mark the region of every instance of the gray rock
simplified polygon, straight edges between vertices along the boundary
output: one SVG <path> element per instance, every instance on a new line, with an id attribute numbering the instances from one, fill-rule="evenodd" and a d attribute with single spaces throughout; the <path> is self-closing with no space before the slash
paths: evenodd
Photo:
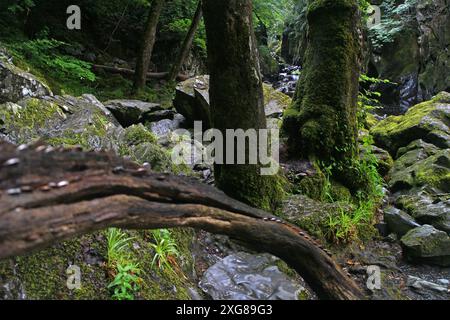
<path id="1" fill-rule="evenodd" d="M 448 288 L 445 286 L 430 282 L 417 277 L 412 276 L 408 276 L 407 281 L 407 285 L 417 290 L 426 290 L 424 289 L 432 290 L 437 292 L 444 293 L 450 292 Z"/>
<path id="2" fill-rule="evenodd" d="M 420 226 L 411 216 L 404 212 L 394 207 L 388 207 L 384 212 L 384 218 L 388 226 L 390 231 L 395 233 L 400 236 L 402 236 L 412 229 Z"/>
<path id="3" fill-rule="evenodd" d="M 401 238 L 401 243 L 404 250 L 404 254 L 408 260 L 427 263 L 435 264 L 443 266 L 450 266 L 450 237 L 445 232 L 440 231 L 429 225 L 424 225 L 410 231 Z"/>
<path id="4" fill-rule="evenodd" d="M 449 147 L 449 142 L 447 138 L 450 131 L 448 124 L 448 120 L 450 116 L 450 93 L 446 92 L 441 92 L 430 100 L 416 105 L 408 110 L 404 116 L 391 116 L 376 124 L 371 130 L 371 132 L 377 145 L 389 151 L 392 155 L 396 155 L 398 150 L 416 140 L 421 139 L 428 143 L 432 143 L 439 148 L 445 149 Z"/>
<path id="5" fill-rule="evenodd" d="M 120 124 L 124 127 L 130 126 L 134 124 L 143 123 L 147 120 L 145 115 L 151 114 L 156 111 L 162 110 L 161 105 L 137 100 L 111 100 L 104 103 L 106 107 L 116 118 Z"/>
<path id="6" fill-rule="evenodd" d="M 209 75 L 203 75 L 187 80 L 179 84 L 176 89 L 176 95 L 173 104 L 177 111 L 181 114 L 186 117 L 188 125 L 192 126 L 194 121 L 202 121 L 205 129 L 211 128 L 211 116 L 209 96 Z M 270 85 L 264 83 L 263 86 L 264 96 L 265 114 L 268 119 L 277 119 L 281 118 L 284 111 L 291 104 L 292 100 L 290 97 L 276 90 Z"/>
<path id="7" fill-rule="evenodd" d="M 47 95 L 52 95 L 52 93 L 48 86 L 43 83 L 31 74 L 20 69 L 12 64 L 11 60 L 8 60 L 4 55 L 0 54 L 0 103 L 11 102 L 18 102 L 18 101 L 28 97 L 39 97 Z"/>
<path id="8" fill-rule="evenodd" d="M 398 196 L 395 201 L 396 205 L 404 210 L 414 218 L 418 222 L 422 224 L 429 224 L 440 230 L 447 232 L 450 236 L 450 196 L 443 194 L 434 194 L 425 189 L 414 189 L 407 193 Z"/>
<path id="9" fill-rule="evenodd" d="M 261 254 L 255 255 L 243 252 L 239 252 L 226 257 L 208 269 L 203 276 L 199 284 L 200 288 L 215 300 L 297 300 L 300 292 L 305 291 L 305 289 L 282 273 L 274 263 L 274 257 L 266 254 Z"/>
<path id="10" fill-rule="evenodd" d="M 450 149 L 447 149 L 436 151 L 434 155 L 428 156 L 428 153 L 423 149 L 416 149 L 406 153 L 395 161 L 394 165 L 390 172 L 390 179 L 388 182 L 390 189 L 394 192 L 401 190 L 424 186 L 428 185 L 439 189 L 445 192 L 450 192 Z"/>

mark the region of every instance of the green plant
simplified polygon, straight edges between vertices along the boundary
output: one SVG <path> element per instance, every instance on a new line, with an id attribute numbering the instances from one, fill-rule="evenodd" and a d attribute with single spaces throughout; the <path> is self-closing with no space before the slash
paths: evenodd
<path id="1" fill-rule="evenodd" d="M 172 264 L 173 258 L 179 256 L 179 252 L 176 244 L 174 240 L 172 239 L 170 231 L 166 229 L 161 229 L 157 230 L 153 230 L 152 233 L 155 243 L 152 243 L 151 245 L 155 251 L 155 253 L 152 262 L 152 267 L 157 263 L 160 270 L 168 270 L 173 271 L 173 268 Z"/>
<path id="2" fill-rule="evenodd" d="M 417 4 L 417 0 L 406 0 L 400 4 L 395 0 L 385 0 L 379 5 L 382 12 L 381 23 L 377 24 L 369 29 L 369 37 L 375 50 L 381 49 L 385 45 L 394 42 L 398 35 L 410 28 L 416 23 L 416 14 L 414 8 Z"/>
<path id="3" fill-rule="evenodd" d="M 126 233 L 117 228 L 109 228 L 107 231 L 107 249 L 108 267 L 114 267 L 117 263 L 117 265 L 125 260 L 126 252 L 129 248 L 130 243 L 133 239 L 133 237 L 129 237 Z"/>
<path id="4" fill-rule="evenodd" d="M 108 286 L 109 289 L 113 289 L 113 294 L 112 298 L 118 300 L 134 300 L 134 295 L 140 288 L 139 284 L 141 281 L 139 274 L 141 271 L 138 264 L 129 263 L 124 266 L 120 264 L 117 266 L 118 272 L 114 279 Z"/>
<path id="5" fill-rule="evenodd" d="M 386 84 L 395 84 L 389 80 L 370 77 L 362 73 L 359 80 L 360 86 L 360 90 L 358 96 L 358 103 L 357 116 L 358 126 L 360 129 L 364 128 L 367 120 L 367 116 L 372 113 L 376 110 L 381 108 L 381 103 L 380 105 L 379 98 L 381 97 L 381 93 L 377 91 L 372 90 L 373 85 Z"/>

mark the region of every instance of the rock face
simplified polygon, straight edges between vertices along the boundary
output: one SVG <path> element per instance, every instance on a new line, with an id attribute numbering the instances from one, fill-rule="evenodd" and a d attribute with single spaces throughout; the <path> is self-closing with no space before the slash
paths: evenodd
<path id="1" fill-rule="evenodd" d="M 385 112 L 392 114 L 402 113 L 417 103 L 429 99 L 440 91 L 449 89 L 450 81 L 450 53 L 447 49 L 450 44 L 450 37 L 448 31 L 450 27 L 450 12 L 447 0 L 439 0 L 433 1 L 423 0 L 411 1 L 405 0 L 397 1 L 383 0 L 380 5 L 382 12 L 381 24 L 371 28 L 369 34 L 373 49 L 370 56 L 369 72 L 379 77 L 389 79 L 398 85 L 384 85 L 379 88 L 384 95 L 382 101 L 386 106 Z"/>
<path id="2" fill-rule="evenodd" d="M 266 254 L 254 255 L 243 252 L 239 252 L 228 256 L 211 267 L 206 271 L 199 284 L 203 291 L 209 295 L 215 300 L 297 300 L 300 293 L 305 290 L 304 288 L 288 278 L 274 265 L 274 261 L 272 256 Z"/>
<path id="3" fill-rule="evenodd" d="M 35 77 L 29 73 L 26 72 L 15 66 L 10 62 L 11 60 L 6 53 L 0 50 L 0 103 L 11 102 L 17 102 L 23 98 L 32 97 L 38 97 L 52 94 L 49 88 Z"/>
<path id="4" fill-rule="evenodd" d="M 450 237 L 445 232 L 440 231 L 429 225 L 425 225 L 409 231 L 401 240 L 401 243 L 404 249 L 405 256 L 410 260 L 435 264 L 443 266 L 450 266 Z"/>
<path id="5" fill-rule="evenodd" d="M 209 76 L 205 75 L 187 80 L 179 84 L 176 89 L 176 95 L 173 103 L 177 111 L 185 117 L 188 125 L 192 126 L 194 121 L 203 121 L 203 128 L 206 129 L 211 127 L 211 113 L 209 101 Z M 292 99 L 288 96 L 274 89 L 269 84 L 263 84 L 264 97 L 266 117 L 269 119 L 277 119 L 281 118 L 284 111 L 291 103 Z"/>
<path id="6" fill-rule="evenodd" d="M 391 80 L 393 84 L 380 84 L 373 89 L 382 93 L 381 101 L 384 106 L 383 113 L 392 114 L 402 114 L 410 107 L 422 101 L 428 100 L 438 92 L 450 90 L 450 52 L 448 48 L 450 44 L 450 12 L 448 0 L 438 0 L 434 1 L 424 0 L 379 0 L 370 2 L 381 7 L 381 23 L 370 27 L 367 35 L 368 41 L 366 52 L 367 73 L 372 76 Z M 289 63 L 301 65 L 305 56 L 307 39 L 306 11 L 308 0 L 299 0 L 296 5 L 293 17 L 287 24 L 283 36 L 281 55 Z"/>

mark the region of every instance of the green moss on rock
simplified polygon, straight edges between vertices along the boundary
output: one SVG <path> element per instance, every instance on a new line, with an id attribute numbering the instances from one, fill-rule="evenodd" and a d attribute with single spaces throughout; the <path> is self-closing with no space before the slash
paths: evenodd
<path id="1" fill-rule="evenodd" d="M 391 154 L 395 156 L 399 148 L 406 146 L 414 140 L 421 139 L 427 142 L 434 143 L 437 147 L 444 148 L 448 148 L 448 143 L 447 139 L 432 139 L 441 133 L 447 136 L 449 131 L 448 124 L 450 120 L 450 93 L 442 92 L 430 100 L 419 104 L 409 109 L 405 115 L 401 116 L 391 116 L 377 124 L 371 131 L 372 134 L 377 144 L 387 149 Z"/>

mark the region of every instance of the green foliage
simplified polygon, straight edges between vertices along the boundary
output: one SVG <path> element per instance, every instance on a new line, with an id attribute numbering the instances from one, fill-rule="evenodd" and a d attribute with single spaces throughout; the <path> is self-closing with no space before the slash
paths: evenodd
<path id="1" fill-rule="evenodd" d="M 107 231 L 107 252 L 108 266 L 111 268 L 121 263 L 125 260 L 128 255 L 127 251 L 129 251 L 130 243 L 133 239 L 132 237 L 128 237 L 126 233 L 117 228 L 109 228 Z"/>
<path id="2" fill-rule="evenodd" d="M 14 56 L 26 61 L 34 67 L 39 69 L 44 72 L 49 73 L 56 79 L 68 79 L 76 81 L 87 81 L 91 82 L 95 81 L 95 76 L 90 69 L 92 67 L 89 63 L 82 61 L 70 56 L 59 54 L 58 51 L 68 44 L 56 40 L 42 39 L 38 39 L 20 43 L 16 43 L 11 46 L 12 52 Z"/>
<path id="3" fill-rule="evenodd" d="M 415 13 L 414 8 L 416 5 L 418 0 L 406 0 L 400 4 L 395 0 L 385 0 L 379 5 L 382 13 L 381 18 L 381 22 L 369 29 L 369 37 L 375 49 L 381 49 L 385 44 L 392 43 L 398 35 L 407 28 L 409 28 L 415 20 Z"/>
<path id="4" fill-rule="evenodd" d="M 173 258 L 179 256 L 179 252 L 176 244 L 171 235 L 170 231 L 166 229 L 161 229 L 157 230 L 153 230 L 152 233 L 155 243 L 151 244 L 155 252 L 152 262 L 152 268 L 157 264 L 160 270 L 166 270 L 173 271 L 173 267 L 171 263 Z"/>
<path id="5" fill-rule="evenodd" d="M 33 0 L 16 0 L 11 4 L 9 5 L 7 9 L 14 14 L 18 13 L 22 13 L 27 11 L 31 9 L 31 8 L 35 6 L 35 4 Z"/>
<path id="6" fill-rule="evenodd" d="M 363 201 L 360 201 L 355 210 L 347 210 L 340 206 L 338 215 L 329 215 L 329 219 L 327 225 L 326 237 L 335 243 L 346 243 L 363 238 L 363 237 L 367 236 L 366 230 L 374 223 L 374 212 L 375 204 L 371 199 Z"/>
<path id="7" fill-rule="evenodd" d="M 381 103 L 380 105 L 379 98 L 381 97 L 381 93 L 377 91 L 372 90 L 373 85 L 386 84 L 393 84 L 390 80 L 384 79 L 380 79 L 361 74 L 359 79 L 360 85 L 360 90 L 358 96 L 358 103 L 357 118 L 359 130 L 365 128 L 365 123 L 366 125 L 368 115 L 376 110 L 381 108 Z"/>
<path id="8" fill-rule="evenodd" d="M 130 264 L 122 265 L 120 264 L 117 266 L 118 272 L 114 279 L 108 286 L 109 289 L 113 289 L 113 293 L 112 298 L 118 300 L 134 300 L 134 294 L 139 291 L 140 288 L 139 283 L 141 282 L 141 278 L 138 276 L 141 271 L 138 264 L 128 263 Z"/>
<path id="9" fill-rule="evenodd" d="M 268 29 L 269 37 L 273 40 L 275 40 L 276 36 L 282 34 L 284 28 L 285 22 L 286 17 L 292 13 L 294 6 L 295 0 L 253 0 L 253 9 L 256 20 L 263 24 Z"/>

